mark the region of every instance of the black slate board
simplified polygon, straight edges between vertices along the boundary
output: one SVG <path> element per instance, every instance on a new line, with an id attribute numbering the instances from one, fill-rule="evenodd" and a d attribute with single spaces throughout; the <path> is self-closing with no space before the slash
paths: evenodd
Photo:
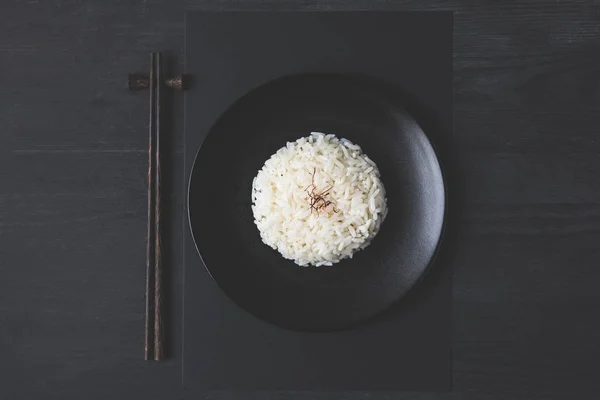
<path id="1" fill-rule="evenodd" d="M 185 94 L 185 160 L 186 182 L 197 148 L 217 118 L 235 100 L 251 89 L 274 78 L 295 73 L 318 72 L 366 73 L 393 83 L 404 91 L 408 109 L 415 115 L 439 150 L 450 141 L 452 106 L 452 13 L 388 13 L 372 12 L 312 13 L 244 13 L 240 12 L 212 13 L 192 12 L 187 15 L 186 32 L 186 73 L 191 75 L 195 86 Z M 185 389 L 321 389 L 356 390 L 377 389 L 448 390 L 451 386 L 451 263 L 449 257 L 439 257 L 432 271 L 407 299 L 378 319 L 355 329 L 334 333 L 314 334 L 298 333 L 275 328 L 242 311 L 221 293 L 206 272 L 196 252 L 188 227 L 184 223 L 184 313 L 183 380 Z"/>

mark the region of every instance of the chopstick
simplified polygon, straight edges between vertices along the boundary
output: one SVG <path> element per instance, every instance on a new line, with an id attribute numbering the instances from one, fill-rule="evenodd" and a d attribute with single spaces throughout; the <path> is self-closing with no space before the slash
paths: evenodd
<path id="1" fill-rule="evenodd" d="M 157 85 L 156 72 L 157 58 L 156 53 L 151 53 L 150 74 L 148 83 L 150 91 L 150 97 L 149 111 L 150 116 L 149 123 L 148 146 L 148 199 L 147 222 L 147 241 L 146 264 L 146 296 L 145 319 L 144 356 L 145 360 L 150 360 L 154 358 L 155 350 L 155 320 L 157 310 L 155 308 L 155 295 L 156 285 L 155 281 L 156 259 L 156 249 L 157 233 L 155 224 L 156 216 L 156 187 L 155 183 L 156 175 L 156 160 L 155 151 L 156 147 L 157 117 Z"/>
<path id="2" fill-rule="evenodd" d="M 161 95 L 161 87 L 163 83 L 162 64 L 162 53 L 158 52 L 155 58 L 155 84 L 156 88 L 155 119 L 155 139 L 154 137 L 155 150 L 154 154 L 155 158 L 154 181 L 155 188 L 154 219 L 155 229 L 154 265 L 154 360 L 161 360 L 163 356 L 162 295 L 162 269 L 163 265 L 162 248 L 162 231 L 161 178 L 162 169 L 161 164 L 161 112 L 162 108 Z"/>
<path id="3" fill-rule="evenodd" d="M 164 80 L 162 66 L 162 53 L 151 53 L 150 62 L 150 75 L 135 73 L 128 75 L 128 86 L 130 91 L 150 90 L 149 114 L 148 155 L 148 202 L 147 225 L 146 274 L 146 284 L 145 291 L 146 295 L 144 337 L 144 360 L 160 360 L 165 357 L 163 344 L 164 340 L 162 315 L 163 311 L 162 283 L 163 273 L 163 245 L 162 241 L 163 229 L 161 194 L 162 167 L 161 162 L 161 113 L 162 109 L 161 90 L 164 86 L 176 90 L 185 90 L 187 86 L 183 74 Z"/>

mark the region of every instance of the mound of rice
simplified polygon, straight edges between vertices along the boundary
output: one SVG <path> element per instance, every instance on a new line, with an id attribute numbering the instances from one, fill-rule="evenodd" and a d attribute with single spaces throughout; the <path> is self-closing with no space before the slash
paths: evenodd
<path id="1" fill-rule="evenodd" d="M 294 142 L 289 142 L 268 159 L 253 181 L 252 188 L 252 211 L 263 242 L 299 265 L 330 266 L 347 257 L 352 257 L 355 251 L 367 247 L 378 231 L 387 214 L 385 191 L 377 166 L 358 146 L 345 139 L 339 139 L 333 135 L 314 132 L 308 137 L 301 138 Z M 310 201 L 318 195 L 322 199 Z M 316 203 L 319 207 L 310 206 Z"/>

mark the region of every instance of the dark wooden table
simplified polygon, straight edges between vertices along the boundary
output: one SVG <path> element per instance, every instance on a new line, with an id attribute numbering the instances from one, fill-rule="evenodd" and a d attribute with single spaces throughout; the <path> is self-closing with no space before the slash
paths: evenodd
<path id="1" fill-rule="evenodd" d="M 455 134 L 468 211 L 461 220 L 461 231 L 477 244 L 457 257 L 454 282 L 454 392 L 449 394 L 405 393 L 203 393 L 193 398 L 228 399 L 284 398 L 289 399 L 575 399 L 599 393 L 600 245 L 600 1 L 545 2 L 541 1 L 322 1 L 25 1 L 9 0 L 0 5 L 0 322 L 0 398 L 5 399 L 173 399 L 181 397 L 180 308 L 181 257 L 179 252 L 183 203 L 181 112 L 181 95 L 175 100 L 171 171 L 172 254 L 169 287 L 172 293 L 170 342 L 171 360 L 158 364 L 142 361 L 146 194 L 146 148 L 147 96 L 130 94 L 125 90 L 126 73 L 146 68 L 150 51 L 169 51 L 181 70 L 185 8 L 289 9 L 333 9 L 362 8 L 455 11 Z"/>

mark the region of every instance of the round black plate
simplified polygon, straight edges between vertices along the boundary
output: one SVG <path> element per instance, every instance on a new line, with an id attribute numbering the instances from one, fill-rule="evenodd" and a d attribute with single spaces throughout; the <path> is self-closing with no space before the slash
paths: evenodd
<path id="1" fill-rule="evenodd" d="M 409 116 L 398 101 L 377 85 L 361 79 L 330 75 L 300 75 L 275 80 L 251 92 L 236 102 L 217 122 L 197 153 L 190 180 L 188 204 L 191 229 L 197 248 L 208 271 L 223 292 L 242 308 L 259 318 L 281 327 L 304 331 L 324 331 L 346 328 L 373 316 L 401 298 L 423 275 L 431 262 L 441 237 L 445 211 L 445 190 L 440 166 L 429 140 L 413 118 Z M 331 267 L 299 267 L 262 243 L 251 212 L 251 187 L 254 176 L 268 158 L 287 142 L 309 135 L 313 131 L 332 133 L 360 145 L 368 156 L 378 164 L 387 193 L 389 213 L 379 233 L 368 248 Z"/>

